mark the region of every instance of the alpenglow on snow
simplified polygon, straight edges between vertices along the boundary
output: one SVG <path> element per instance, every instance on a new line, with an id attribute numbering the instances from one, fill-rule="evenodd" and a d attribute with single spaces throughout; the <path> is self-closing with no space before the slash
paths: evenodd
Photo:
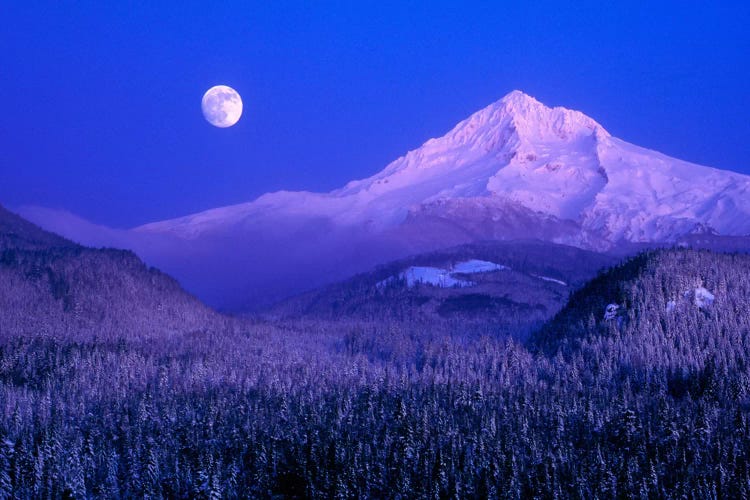
<path id="1" fill-rule="evenodd" d="M 636 242 L 673 240 L 698 228 L 709 227 L 721 234 L 750 235 L 750 177 L 681 161 L 612 137 L 599 123 L 580 112 L 558 107 L 550 108 L 522 92 L 516 91 L 469 117 L 441 138 L 433 139 L 395 161 L 370 178 L 352 182 L 330 193 L 278 192 L 264 195 L 253 202 L 217 209 L 177 219 L 144 225 L 137 232 L 167 233 L 190 239 L 231 226 L 243 220 L 285 215 L 328 218 L 335 225 L 346 227 L 366 226 L 373 231 L 386 231 L 427 215 L 453 219 L 457 224 L 469 227 L 480 219 L 495 219 L 512 216 L 544 222 L 546 233 L 532 236 L 601 250 L 623 240 Z"/>

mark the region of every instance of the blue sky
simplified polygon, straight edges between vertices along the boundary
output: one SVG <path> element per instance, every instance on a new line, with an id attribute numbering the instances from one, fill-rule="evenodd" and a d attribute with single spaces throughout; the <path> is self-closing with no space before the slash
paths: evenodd
<path id="1" fill-rule="evenodd" d="M 551 105 L 561 105 L 586 112 L 619 138 L 687 160 L 750 174 L 750 7 L 744 2 L 695 3 L 691 2 L 279 2 L 106 2 L 5 2 L 0 8 L 0 90 L 6 102 L 0 130 L 0 203 L 11 206 L 33 204 L 65 209 L 98 223 L 125 227 L 248 200 L 275 189 L 328 191 L 356 178 L 367 177 L 431 137 L 442 135 L 461 119 L 518 88 Z M 227 129 L 210 127 L 200 113 L 202 92 L 216 84 L 229 84 L 241 93 L 246 111 L 237 126 Z"/>

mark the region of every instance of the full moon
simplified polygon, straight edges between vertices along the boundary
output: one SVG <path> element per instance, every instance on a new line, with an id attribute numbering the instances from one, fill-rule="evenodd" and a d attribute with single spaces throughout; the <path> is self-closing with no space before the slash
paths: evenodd
<path id="1" fill-rule="evenodd" d="M 202 111 L 205 118 L 209 123 L 217 127 L 224 128 L 230 127 L 237 123 L 241 116 L 243 108 L 243 104 L 239 94 L 233 88 L 223 85 L 218 85 L 209 89 L 204 95 L 202 99 Z"/>

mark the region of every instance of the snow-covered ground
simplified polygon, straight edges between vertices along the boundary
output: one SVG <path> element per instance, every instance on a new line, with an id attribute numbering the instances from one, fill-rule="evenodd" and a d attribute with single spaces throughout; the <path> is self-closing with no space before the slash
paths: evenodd
<path id="1" fill-rule="evenodd" d="M 444 288 L 473 286 L 477 283 L 458 277 L 468 275 L 499 271 L 510 270 L 507 266 L 484 260 L 471 259 L 459 262 L 447 267 L 413 266 L 407 268 L 396 276 L 392 276 L 377 283 L 376 287 L 380 289 L 397 280 L 403 280 L 409 288 L 422 284 Z"/>
<path id="2" fill-rule="evenodd" d="M 501 270 L 508 270 L 510 269 L 506 266 L 492 262 L 481 260 L 474 259 L 457 263 L 452 267 L 452 272 L 468 274 L 489 272 Z"/>
<path id="3" fill-rule="evenodd" d="M 694 291 L 694 303 L 697 307 L 701 308 L 705 308 L 710 307 L 713 303 L 715 299 L 715 295 L 705 288 L 703 287 L 697 287 Z"/>
<path id="4" fill-rule="evenodd" d="M 702 309 L 710 308 L 713 304 L 716 298 L 715 294 L 710 291 L 701 285 L 693 289 L 682 292 L 682 299 L 675 299 L 667 301 L 665 309 L 667 313 L 675 311 L 680 304 L 688 304 L 692 303 L 692 306 Z"/>
<path id="5" fill-rule="evenodd" d="M 470 286 L 474 284 L 472 282 L 458 279 L 453 277 L 450 270 L 432 267 L 426 267 L 414 266 L 408 268 L 399 275 L 400 278 L 405 280 L 408 287 L 413 287 L 419 284 L 427 284 L 444 288 Z"/>
<path id="6" fill-rule="evenodd" d="M 551 282 L 558 284 L 562 286 L 567 286 L 567 283 L 563 281 L 553 278 L 545 276 L 538 275 L 534 275 L 532 274 L 533 277 L 540 279 L 544 281 Z"/>

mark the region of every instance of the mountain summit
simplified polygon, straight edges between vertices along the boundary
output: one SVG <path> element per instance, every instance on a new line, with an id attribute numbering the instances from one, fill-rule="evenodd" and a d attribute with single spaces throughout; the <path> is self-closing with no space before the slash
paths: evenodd
<path id="1" fill-rule="evenodd" d="M 278 298 L 365 270 L 375 264 L 421 252 L 484 240 L 536 239 L 601 251 L 633 243 L 675 242 L 689 234 L 750 235 L 750 177 L 681 161 L 612 137 L 599 123 L 582 113 L 560 107 L 550 108 L 521 91 L 513 91 L 497 102 L 471 115 L 442 137 L 428 140 L 420 147 L 399 158 L 374 175 L 328 193 L 282 191 L 263 195 L 254 201 L 142 226 L 118 237 L 117 246 L 129 237 L 135 250 L 152 263 L 181 278 L 184 284 L 214 305 L 226 305 L 225 296 Z M 45 226 L 85 243 L 92 228 L 78 234 L 59 222 Z M 26 214 L 44 226 L 46 221 Z"/>
<path id="2" fill-rule="evenodd" d="M 550 108 L 521 91 L 513 91 L 497 102 L 473 114 L 441 138 L 432 139 L 398 159 L 370 178 L 354 181 L 328 194 L 280 192 L 264 195 L 254 202 L 223 208 L 173 220 L 146 225 L 136 230 L 142 232 L 166 232 L 190 239 L 249 218 L 265 217 L 268 213 L 325 217 L 338 225 L 366 227 L 370 230 L 388 230 L 419 217 L 446 218 L 474 234 L 477 223 L 494 222 L 510 210 L 517 216 L 536 218 L 526 226 L 557 225 L 549 234 L 532 234 L 545 239 L 602 249 L 623 242 L 671 241 L 700 227 L 722 234 L 750 234 L 750 177 L 677 160 L 612 137 L 600 124 L 582 113 L 560 107 Z M 485 225 L 486 233 L 474 236 L 505 239 L 492 223 Z M 480 212 L 491 221 L 463 220 L 465 211 Z"/>

